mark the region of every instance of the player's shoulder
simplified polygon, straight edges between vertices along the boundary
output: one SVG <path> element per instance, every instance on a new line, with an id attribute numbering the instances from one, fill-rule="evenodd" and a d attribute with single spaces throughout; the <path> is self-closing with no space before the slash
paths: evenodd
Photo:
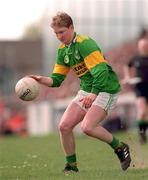
<path id="1" fill-rule="evenodd" d="M 75 42 L 76 40 L 77 43 L 81 43 L 85 41 L 86 40 L 90 40 L 91 38 L 89 36 L 80 34 L 77 34 Z"/>
<path id="2" fill-rule="evenodd" d="M 97 45 L 96 41 L 89 36 L 85 35 L 77 34 L 75 42 L 78 44 L 80 44 L 78 45 L 83 47 L 86 46 L 88 47 L 91 46 L 97 46 Z"/>
<path id="3" fill-rule="evenodd" d="M 61 43 L 58 47 L 58 49 L 63 49 L 65 46 L 65 44 Z"/>
<path id="4" fill-rule="evenodd" d="M 98 44 L 92 37 L 85 35 L 77 34 L 76 38 L 76 42 L 78 43 L 76 43 L 79 47 L 79 49 L 83 51 L 84 50 L 88 51 L 89 49 L 89 52 L 94 51 L 95 51 L 99 50 L 101 53 L 101 49 Z"/>

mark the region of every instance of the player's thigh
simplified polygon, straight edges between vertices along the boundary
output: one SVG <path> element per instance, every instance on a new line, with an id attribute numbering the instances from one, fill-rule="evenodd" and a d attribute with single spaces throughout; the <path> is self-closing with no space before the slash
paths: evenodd
<path id="1" fill-rule="evenodd" d="M 110 113 L 114 108 L 116 104 L 119 94 L 120 93 L 112 94 L 104 92 L 101 92 L 97 97 L 90 108 L 89 109 L 84 119 L 82 125 L 82 129 L 84 125 L 85 126 L 93 127 L 95 126 L 103 120 L 104 120 L 104 119 L 108 113 Z"/>
<path id="2" fill-rule="evenodd" d="M 84 117 L 86 113 L 87 112 L 83 110 L 79 105 L 74 102 L 72 102 L 67 108 L 62 117 L 60 122 L 59 126 L 66 126 L 70 128 L 74 127 L 75 126 L 80 122 L 81 122 Z"/>
<path id="3" fill-rule="evenodd" d="M 92 105 L 85 116 L 83 120 L 81 125 L 82 129 L 86 127 L 89 128 L 87 127 L 91 128 L 95 127 L 105 118 L 107 114 L 105 110 L 102 108 L 96 105 Z"/>

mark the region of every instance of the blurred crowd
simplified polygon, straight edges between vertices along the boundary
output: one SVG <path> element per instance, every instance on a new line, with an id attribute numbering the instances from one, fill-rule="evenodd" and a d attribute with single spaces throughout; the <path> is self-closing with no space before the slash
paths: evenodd
<path id="1" fill-rule="evenodd" d="M 6 102 L 2 96 L 0 98 L 0 135 L 1 137 L 5 135 L 11 135 L 26 136 L 27 134 L 26 122 L 27 120 L 25 114 L 26 116 L 25 110 L 24 108 L 16 107 L 15 106 L 15 105 L 12 106 Z"/>

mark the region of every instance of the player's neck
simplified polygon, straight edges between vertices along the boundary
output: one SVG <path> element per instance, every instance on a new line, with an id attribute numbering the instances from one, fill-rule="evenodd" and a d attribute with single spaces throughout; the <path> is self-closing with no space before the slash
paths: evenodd
<path id="1" fill-rule="evenodd" d="M 74 40 L 76 36 L 76 34 L 77 33 L 73 32 L 70 38 L 69 43 L 68 41 L 65 45 L 68 47 L 71 45 Z"/>

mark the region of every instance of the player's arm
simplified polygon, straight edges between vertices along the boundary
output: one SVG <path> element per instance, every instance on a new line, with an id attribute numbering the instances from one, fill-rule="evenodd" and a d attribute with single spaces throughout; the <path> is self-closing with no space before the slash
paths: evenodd
<path id="1" fill-rule="evenodd" d="M 125 84 L 129 82 L 131 78 L 137 77 L 136 76 L 136 69 L 133 67 L 131 63 L 128 63 L 130 64 L 124 65 L 123 70 L 123 76 L 124 76 L 122 81 L 120 82 L 123 84 Z"/>
<path id="2" fill-rule="evenodd" d="M 129 80 L 131 78 L 130 67 L 129 69 L 128 65 L 124 65 L 123 68 L 123 79 L 121 80 L 121 84 L 126 84 Z"/>
<path id="3" fill-rule="evenodd" d="M 69 67 L 64 63 L 63 50 L 62 48 L 64 47 L 60 45 L 57 52 L 56 57 L 56 62 L 54 66 L 52 74 L 51 73 L 50 77 L 52 80 L 52 87 L 59 87 L 65 79 L 70 69 L 70 67 Z"/>
<path id="4" fill-rule="evenodd" d="M 59 87 L 64 80 L 66 76 L 69 71 L 70 68 L 67 67 L 63 65 L 57 64 L 56 63 L 53 71 L 53 72 L 50 77 L 35 75 L 30 75 L 28 76 L 34 79 L 40 83 L 40 84 L 50 87 Z"/>
<path id="5" fill-rule="evenodd" d="M 131 77 L 130 72 L 130 70 L 128 66 L 126 65 L 124 65 L 123 70 L 124 78 L 127 79 Z"/>
<path id="6" fill-rule="evenodd" d="M 34 79 L 39 83 L 46 86 L 51 87 L 59 87 L 64 80 L 66 76 L 66 75 L 59 72 L 55 73 L 55 68 L 54 70 L 50 77 L 43 76 L 37 75 L 28 75 L 28 77 L 30 77 Z"/>
<path id="7" fill-rule="evenodd" d="M 126 64 L 123 68 L 124 76 L 126 78 L 132 78 L 136 76 L 136 71 L 135 67 L 127 65 Z"/>
<path id="8" fill-rule="evenodd" d="M 50 77 L 51 77 L 53 81 L 52 86 L 53 87 L 59 87 L 65 79 L 70 69 L 70 68 L 64 65 L 65 64 L 56 63 L 54 67 L 53 72 Z"/>
<path id="9" fill-rule="evenodd" d="M 34 79 L 41 84 L 46 86 L 51 87 L 53 84 L 53 79 L 50 77 L 43 76 L 35 75 L 30 75 L 28 76 Z"/>

